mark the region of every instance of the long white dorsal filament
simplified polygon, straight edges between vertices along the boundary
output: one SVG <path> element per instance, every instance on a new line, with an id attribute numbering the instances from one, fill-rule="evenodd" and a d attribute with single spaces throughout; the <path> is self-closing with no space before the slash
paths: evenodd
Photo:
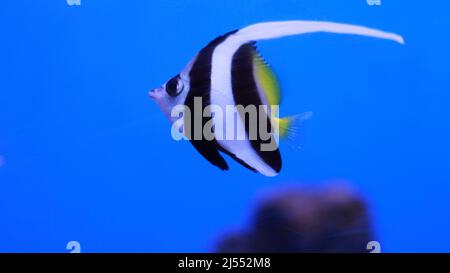
<path id="1" fill-rule="evenodd" d="M 240 42 L 254 41 L 279 38 L 286 36 L 297 35 L 309 33 L 322 32 L 359 35 L 383 39 L 392 40 L 401 44 L 405 44 L 403 37 L 397 34 L 382 31 L 361 26 L 346 24 L 328 22 L 312 21 L 284 21 L 280 22 L 268 22 L 251 25 L 240 30 L 232 37 Z"/>

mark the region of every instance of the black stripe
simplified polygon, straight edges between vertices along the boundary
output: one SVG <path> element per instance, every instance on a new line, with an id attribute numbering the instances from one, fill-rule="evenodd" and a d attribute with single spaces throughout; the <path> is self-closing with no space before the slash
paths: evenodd
<path id="1" fill-rule="evenodd" d="M 210 105 L 211 80 L 212 58 L 215 48 L 230 35 L 236 32 L 236 30 L 218 37 L 201 50 L 193 64 L 190 73 L 189 71 L 190 83 L 190 89 L 185 101 L 185 105 L 191 110 L 191 116 L 195 117 L 194 101 L 194 97 L 201 97 L 203 102 L 202 113 L 204 107 Z M 220 147 L 215 139 L 210 141 L 204 139 L 195 141 L 193 133 L 195 119 L 191 117 L 191 143 L 209 162 L 223 170 L 227 170 L 229 169 L 228 165 L 221 155 L 219 154 L 218 149 Z M 212 118 L 202 118 L 202 123 L 201 128 L 203 128 L 206 122 L 207 122 Z"/>
<path id="2" fill-rule="evenodd" d="M 249 105 L 254 105 L 258 109 L 259 106 L 263 104 L 258 91 L 253 72 L 254 68 L 253 60 L 256 50 L 253 43 L 242 45 L 233 56 L 232 65 L 232 83 L 233 95 L 236 105 L 241 105 L 246 108 Z M 281 155 L 279 149 L 271 151 L 261 151 L 261 144 L 266 143 L 270 143 L 270 139 L 266 141 L 262 141 L 259 134 L 256 140 L 250 140 L 251 145 L 261 158 L 267 164 L 278 173 L 281 169 L 282 164 Z M 262 117 L 267 119 L 267 126 L 270 133 L 271 130 L 271 125 L 270 118 L 266 115 L 260 116 L 258 110 L 257 121 L 257 133 L 259 130 L 259 121 Z M 241 116 L 245 124 L 247 136 L 249 135 L 249 118 Z"/>

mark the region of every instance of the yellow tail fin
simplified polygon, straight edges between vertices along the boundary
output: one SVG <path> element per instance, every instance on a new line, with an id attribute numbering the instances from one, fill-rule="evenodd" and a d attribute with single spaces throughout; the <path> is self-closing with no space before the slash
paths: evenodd
<path id="1" fill-rule="evenodd" d="M 310 112 L 305 112 L 300 114 L 281 118 L 274 117 L 273 120 L 273 124 L 275 128 L 275 132 L 281 137 L 279 138 L 295 138 L 298 133 L 298 128 L 302 122 L 303 122 L 311 118 L 312 114 L 312 112 L 308 111 Z"/>

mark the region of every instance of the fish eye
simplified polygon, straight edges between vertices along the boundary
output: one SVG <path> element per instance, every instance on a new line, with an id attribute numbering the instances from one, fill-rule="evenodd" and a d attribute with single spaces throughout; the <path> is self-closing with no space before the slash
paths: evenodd
<path id="1" fill-rule="evenodd" d="M 166 88 L 165 86 L 166 91 L 170 96 L 174 97 L 178 95 L 182 92 L 184 86 L 183 82 L 179 76 L 178 75 L 170 79 L 166 84 Z"/>

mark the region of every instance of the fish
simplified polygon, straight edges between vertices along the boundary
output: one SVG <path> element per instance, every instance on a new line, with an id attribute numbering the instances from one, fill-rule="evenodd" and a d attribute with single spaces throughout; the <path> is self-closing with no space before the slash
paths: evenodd
<path id="1" fill-rule="evenodd" d="M 311 112 L 285 117 L 278 117 L 278 107 L 281 101 L 281 92 L 278 79 L 272 68 L 265 60 L 255 45 L 259 41 L 318 32 L 357 35 L 390 40 L 404 45 L 404 38 L 397 34 L 361 26 L 342 23 L 294 20 L 286 21 L 262 22 L 229 32 L 217 37 L 200 50 L 188 63 L 183 70 L 160 87 L 151 90 L 148 95 L 161 109 L 173 125 L 178 124 L 182 134 L 205 159 L 222 170 L 229 170 L 229 166 L 222 154 L 227 155 L 249 170 L 271 177 L 278 175 L 282 167 L 282 159 L 279 147 L 279 137 L 283 138 L 287 136 L 297 121 L 306 120 L 311 116 Z M 265 111 L 257 111 L 253 118 L 240 110 L 235 118 L 231 118 L 229 113 L 222 114 L 210 113 L 213 106 L 217 109 L 238 109 L 256 107 Z M 192 137 L 193 128 L 204 128 L 208 125 L 211 127 L 212 138 Z M 224 138 L 232 129 L 245 137 L 240 139 Z M 263 127 L 265 123 L 266 136 L 258 135 L 252 138 L 251 129 L 256 128 L 259 133 Z M 228 118 L 236 121 L 232 125 L 222 126 Z M 183 107 L 179 114 L 174 114 L 174 109 L 179 106 Z"/>

